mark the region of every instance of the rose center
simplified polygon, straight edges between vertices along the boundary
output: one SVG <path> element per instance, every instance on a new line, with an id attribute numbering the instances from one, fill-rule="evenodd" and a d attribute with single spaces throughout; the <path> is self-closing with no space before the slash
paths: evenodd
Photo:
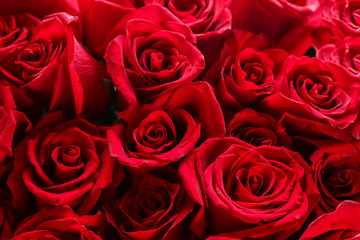
<path id="1" fill-rule="evenodd" d="M 69 145 L 61 148 L 59 152 L 59 162 L 60 162 L 67 166 L 73 167 L 78 165 L 81 163 L 81 159 L 80 154 L 81 152 L 79 147 L 74 145 Z"/>

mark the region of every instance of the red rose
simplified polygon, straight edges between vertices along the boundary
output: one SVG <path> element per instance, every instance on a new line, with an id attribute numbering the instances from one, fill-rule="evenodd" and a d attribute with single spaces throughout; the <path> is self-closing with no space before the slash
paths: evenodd
<path id="1" fill-rule="evenodd" d="M 155 167 L 164 166 L 178 161 L 193 149 L 193 148 L 198 141 L 203 141 L 209 137 L 224 136 L 225 132 L 225 126 L 223 116 L 220 108 L 209 84 L 202 82 L 186 84 L 176 88 L 171 88 L 159 95 L 153 104 L 146 104 L 140 107 L 135 115 L 124 119 L 128 123 L 126 128 L 124 123 L 116 125 L 108 130 L 108 138 L 110 149 L 112 156 L 116 157 L 120 163 L 126 166 L 137 167 Z"/>
<path id="2" fill-rule="evenodd" d="M 335 64 L 344 66 L 351 74 L 355 76 L 360 77 L 360 37 L 349 37 L 340 40 L 334 44 L 328 44 L 321 47 L 317 52 L 317 56 L 321 59 L 325 61 L 329 61 L 335 63 Z"/>
<path id="3" fill-rule="evenodd" d="M 231 112 L 235 113 L 242 109 L 242 107 L 247 107 L 253 104 L 260 99 L 272 93 L 274 88 L 275 76 L 279 71 L 283 61 L 289 55 L 280 49 L 267 49 L 270 45 L 268 39 L 263 35 L 253 35 L 252 33 L 243 31 L 235 31 L 228 38 L 223 47 L 220 58 L 211 68 L 205 76 L 205 80 L 209 82 L 214 86 L 216 95 L 223 109 L 224 113 Z"/>
<path id="4" fill-rule="evenodd" d="M 93 209 L 99 198 L 102 192 L 112 181 L 113 167 L 116 160 L 109 155 L 107 139 L 104 136 L 106 130 L 95 126 L 80 117 L 63 123 L 62 113 L 56 112 L 55 113 L 46 115 L 26 138 L 15 148 L 14 159 L 14 168 L 10 174 L 7 182 L 13 195 L 13 202 L 16 210 L 24 212 L 31 210 L 31 206 L 68 205 L 74 208 L 78 214 L 87 214 Z M 122 171 L 116 174 L 118 178 L 122 178 Z"/>
<path id="5" fill-rule="evenodd" d="M 344 69 L 328 62 L 323 62 L 316 58 L 312 58 L 304 57 L 298 58 L 291 56 L 284 62 L 283 71 L 276 85 L 276 93 L 262 100 L 259 104 L 260 110 L 282 119 L 283 125 L 288 129 L 292 129 L 292 134 L 299 135 L 304 137 L 324 139 L 330 137 L 346 141 L 352 140 L 351 132 L 355 138 L 359 138 L 357 127 L 353 128 L 354 124 L 358 117 L 359 85 Z"/>
<path id="6" fill-rule="evenodd" d="M 235 138 L 211 138 L 196 149 L 182 162 L 179 168 L 179 173 L 189 194 L 201 207 L 191 226 L 191 230 L 200 238 L 210 235 L 216 237 L 240 239 L 244 238 L 285 239 L 300 228 L 318 201 L 318 194 L 311 176 L 310 168 L 305 161 L 299 154 L 286 149 L 272 146 L 265 146 L 255 147 Z"/>
<path id="7" fill-rule="evenodd" d="M 23 44 L 25 44 L 30 37 L 33 29 L 40 21 L 40 20 L 28 13 L 14 13 L 16 14 L 4 15 L 0 16 L 0 28 L 2 31 L 0 37 L 0 62 L 4 61 L 4 59 L 11 54 L 17 50 L 15 49 L 21 48 Z"/>
<path id="8" fill-rule="evenodd" d="M 189 235 L 188 228 L 190 215 L 193 211 L 194 203 L 188 195 L 185 190 L 174 171 L 168 168 L 159 170 L 150 174 L 145 175 L 133 179 L 132 186 L 126 190 L 124 196 L 118 199 L 107 207 L 105 207 L 107 220 L 117 229 L 120 239 L 179 239 L 188 239 Z"/>
<path id="9" fill-rule="evenodd" d="M 263 113 L 257 112 L 252 109 L 244 109 L 237 113 L 231 120 L 227 127 L 226 136 L 235 137 L 246 142 L 256 146 L 264 145 L 283 146 L 290 148 L 292 144 L 291 139 L 285 131 L 285 129 L 282 125 L 269 115 Z"/>
<path id="10" fill-rule="evenodd" d="M 360 187 L 358 183 L 360 176 L 360 150 L 359 152 L 360 142 L 354 142 L 352 143 L 346 143 L 330 144 L 321 148 L 313 153 L 311 156 L 313 176 L 322 197 L 319 204 L 319 207 L 315 209 L 318 216 L 319 215 L 329 212 L 334 211 L 341 201 L 346 200 L 351 200 L 360 202 L 359 196 L 360 192 Z"/>
<path id="11" fill-rule="evenodd" d="M 336 208 L 335 212 L 333 212 L 321 215 L 319 218 L 312 222 L 303 234 L 300 239 L 304 240 L 319 239 L 317 240 L 326 239 L 340 240 L 343 239 L 358 239 L 360 236 L 360 228 L 359 224 L 360 208 L 360 204 L 352 201 L 344 201 Z"/>
<path id="12" fill-rule="evenodd" d="M 105 57 L 107 69 L 119 94 L 119 105 L 122 110 L 127 109 L 131 112 L 138 105 L 138 99 L 142 103 L 148 99 L 153 98 L 159 93 L 172 86 L 193 81 L 201 72 L 204 67 L 204 59 L 201 53 L 194 45 L 196 40 L 190 29 L 168 11 L 167 9 L 157 5 L 149 5 L 133 11 L 121 19 L 121 20 L 108 35 L 109 40 L 113 39 L 107 46 Z"/>
<path id="13" fill-rule="evenodd" d="M 347 36 L 359 36 L 360 34 L 359 28 L 360 24 L 360 0 L 332 0 L 330 1 L 325 1 L 324 7 L 322 9 L 323 13 L 322 15 L 322 19 L 324 22 L 325 26 L 329 28 L 333 34 L 339 38 L 343 38 Z"/>
<path id="14" fill-rule="evenodd" d="M 69 25 L 77 19 L 64 13 L 60 13 L 55 15 L 49 16 L 34 28 L 29 40 L 21 44 L 21 46 L 15 46 L 11 49 L 12 53 L 0 64 L 0 71 L 6 81 L 13 85 L 14 91 L 19 90 L 51 111 L 62 109 L 68 113 L 89 117 L 99 116 L 107 106 L 109 99 L 102 80 L 107 77 L 104 67 L 84 50 L 76 39 Z M 18 102 L 25 101 L 22 99 L 14 99 Z M 92 96 L 97 95 L 96 99 Z"/>
<path id="15" fill-rule="evenodd" d="M 0 84 L 0 177 L 10 170 L 12 164 L 9 160 L 13 153 L 13 142 L 17 143 L 25 132 L 30 130 L 31 124 L 23 112 L 17 110 L 13 97 L 11 93 L 10 87 Z"/>
<path id="16" fill-rule="evenodd" d="M 104 218 L 100 212 L 94 215 L 85 215 L 81 217 L 74 213 L 70 207 L 66 206 L 61 206 L 57 207 L 53 207 L 43 208 L 38 212 L 25 219 L 20 223 L 15 231 L 12 240 L 29 239 L 77 239 L 98 240 L 102 239 L 91 229 L 99 229 L 104 223 Z"/>

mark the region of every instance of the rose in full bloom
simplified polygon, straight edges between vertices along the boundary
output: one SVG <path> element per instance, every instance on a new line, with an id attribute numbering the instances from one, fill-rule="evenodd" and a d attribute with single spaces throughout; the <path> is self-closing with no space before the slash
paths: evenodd
<path id="1" fill-rule="evenodd" d="M 118 92 L 118 98 L 120 109 L 125 110 L 134 111 L 139 102 L 143 103 L 170 87 L 192 81 L 200 74 L 204 67 L 204 57 L 194 44 L 196 43 L 196 39 L 191 30 L 170 12 L 166 8 L 156 5 L 149 5 L 133 11 L 125 16 L 121 20 L 108 34 L 110 40 L 113 39 L 108 45 L 106 49 L 105 57 L 107 69 L 111 77 Z"/>
<path id="2" fill-rule="evenodd" d="M 321 215 L 319 218 L 312 222 L 303 234 L 299 240 L 309 240 L 316 239 L 321 240 L 332 239 L 336 240 L 347 239 L 358 239 L 360 236 L 359 215 L 360 217 L 360 203 L 347 200 L 340 203 L 334 212 L 329 213 Z"/>
<path id="3" fill-rule="evenodd" d="M 103 190 L 112 182 L 115 159 L 109 155 L 107 139 L 104 137 L 106 129 L 96 126 L 81 118 L 77 118 L 65 122 L 61 112 L 55 112 L 43 118 L 22 142 L 15 148 L 14 155 L 14 168 L 10 174 L 7 181 L 13 196 L 13 201 L 15 209 L 24 213 L 36 209 L 36 207 L 49 206 L 69 205 L 80 215 L 89 213 L 94 207 L 98 201 Z M 115 173 L 118 179 L 122 178 L 123 174 L 121 171 Z"/>
<path id="4" fill-rule="evenodd" d="M 249 32 L 241 31 L 235 31 L 228 38 L 223 47 L 220 58 L 211 68 L 203 79 L 209 82 L 214 86 L 217 98 L 221 105 L 225 115 L 229 112 L 237 113 L 243 107 L 247 107 L 253 104 L 262 98 L 272 93 L 274 89 L 275 77 L 281 68 L 282 63 L 289 54 L 279 49 L 267 49 L 270 45 L 269 40 L 263 35 L 255 35 Z"/>
<path id="5" fill-rule="evenodd" d="M 39 211 L 23 220 L 17 227 L 13 235 L 13 240 L 30 239 L 77 239 L 100 240 L 102 239 L 92 229 L 99 229 L 104 223 L 104 216 L 99 212 L 94 215 L 90 215 L 78 216 L 69 206 L 59 206 L 57 207 L 49 207 L 43 208 Z"/>
<path id="6" fill-rule="evenodd" d="M 304 57 L 298 58 L 290 55 L 284 64 L 282 72 L 276 84 L 276 93 L 262 100 L 259 104 L 261 110 L 270 114 L 279 119 L 282 118 L 283 124 L 287 129 L 291 129 L 291 134 L 315 139 L 320 138 L 324 139 L 330 137 L 345 141 L 349 141 L 354 137 L 359 139 L 359 131 L 357 126 L 359 95 L 360 86 L 353 77 L 342 68 L 332 63 L 319 60 L 321 59 Z"/>
<path id="7" fill-rule="evenodd" d="M 76 21 L 76 17 L 71 16 L 65 13 L 58 13 L 53 15 L 48 16 L 32 30 L 31 37 L 20 45 L 12 44 L 6 52 L 11 52 L 0 64 L 0 75 L 7 83 L 11 84 L 14 92 L 19 91 L 35 101 L 49 111 L 62 110 L 71 115 L 80 115 L 84 117 L 95 117 L 100 115 L 104 110 L 108 104 L 109 98 L 103 82 L 108 77 L 104 67 L 87 53 L 76 39 L 70 25 Z M 20 102 L 27 101 L 17 94 L 15 101 Z"/>
<path id="8" fill-rule="evenodd" d="M 359 152 L 360 142 L 355 142 L 351 143 L 343 143 L 331 144 L 322 147 L 311 155 L 313 177 L 321 195 L 321 199 L 319 205 L 316 209 L 317 216 L 321 214 L 334 211 L 337 206 L 344 200 L 351 200 L 360 202 L 360 188 L 359 184 L 360 174 L 360 150 Z"/>
<path id="9" fill-rule="evenodd" d="M 194 203 L 186 192 L 182 184 L 175 171 L 170 168 L 165 168 L 133 179 L 131 187 L 127 189 L 122 197 L 105 207 L 106 214 L 106 218 L 118 232 L 120 239 L 173 239 L 180 240 L 189 238 L 189 233 L 188 229 L 190 221 L 190 217 L 194 207 Z"/>
<path id="10" fill-rule="evenodd" d="M 349 37 L 340 40 L 333 44 L 328 44 L 321 47 L 317 52 L 317 56 L 321 59 L 325 61 L 329 61 L 334 63 L 338 65 L 341 65 L 347 69 L 351 74 L 355 76 L 360 77 L 360 37 Z"/>
<path id="11" fill-rule="evenodd" d="M 24 113 L 18 110 L 9 86 L 4 85 L 0 83 L 0 177 L 10 170 L 12 165 L 10 159 L 13 154 L 13 148 L 23 136 L 27 131 L 29 131 L 32 125 Z"/>
<path id="12" fill-rule="evenodd" d="M 244 109 L 237 113 L 231 120 L 227 127 L 226 136 L 235 137 L 246 142 L 251 144 L 255 146 L 265 145 L 280 146 L 284 146 L 290 148 L 292 144 L 292 141 L 288 134 L 285 132 L 285 128 L 281 124 L 268 114 L 257 112 L 250 108 L 248 109 Z"/>
<path id="13" fill-rule="evenodd" d="M 210 138 L 199 147 L 189 154 L 181 164 L 179 168 L 179 172 L 186 189 L 195 202 L 200 205 L 200 209 L 191 225 L 191 230 L 200 238 L 207 236 L 213 236 L 217 239 L 285 239 L 301 227 L 317 203 L 319 196 L 312 178 L 310 168 L 303 158 L 299 154 L 282 147 L 268 146 L 255 147 L 240 140 L 232 138 Z"/>
<path id="14" fill-rule="evenodd" d="M 205 82 L 194 82 L 175 88 L 171 88 L 159 95 L 153 104 L 146 104 L 140 107 L 135 115 L 123 119 L 129 124 L 120 123 L 110 128 L 107 135 L 112 156 L 116 157 L 122 165 L 140 168 L 155 167 L 164 166 L 178 161 L 193 149 L 199 141 L 203 141 L 209 137 L 224 136 L 225 132 L 225 125 L 223 116 L 219 105 L 213 93 L 210 85 Z"/>

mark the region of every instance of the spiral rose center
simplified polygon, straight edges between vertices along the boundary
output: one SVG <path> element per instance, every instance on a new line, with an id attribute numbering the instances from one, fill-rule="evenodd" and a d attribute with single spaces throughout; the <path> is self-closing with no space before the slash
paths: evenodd
<path id="1" fill-rule="evenodd" d="M 64 165 L 73 167 L 79 165 L 81 162 L 80 151 L 79 147 L 73 145 L 69 145 L 69 146 L 62 147 L 60 151 L 59 161 L 64 164 Z"/>
<path id="2" fill-rule="evenodd" d="M 253 82 L 256 84 L 260 84 L 262 83 L 263 75 L 264 72 L 260 63 L 248 63 L 248 62 L 244 64 L 243 69 L 246 73 L 246 77 L 245 77 L 247 81 Z"/>

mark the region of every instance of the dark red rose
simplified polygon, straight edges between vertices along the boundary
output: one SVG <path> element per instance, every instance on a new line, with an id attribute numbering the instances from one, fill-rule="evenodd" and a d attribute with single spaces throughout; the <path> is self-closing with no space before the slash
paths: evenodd
<path id="1" fill-rule="evenodd" d="M 359 132 L 355 124 L 358 118 L 359 84 L 342 68 L 332 63 L 324 62 L 317 58 L 312 58 L 304 57 L 298 58 L 290 56 L 284 64 L 282 73 L 276 84 L 276 93 L 266 98 L 260 102 L 260 109 L 278 118 L 282 118 L 282 123 L 287 129 L 291 129 L 293 134 L 305 137 L 322 139 L 330 137 L 346 141 L 352 140 L 352 136 L 359 138 Z"/>
<path id="2" fill-rule="evenodd" d="M 321 59 L 325 61 L 329 61 L 335 63 L 335 64 L 344 66 L 351 74 L 355 76 L 360 77 L 360 37 L 349 37 L 340 40 L 334 44 L 328 44 L 321 47 L 317 52 L 317 56 Z"/>
<path id="3" fill-rule="evenodd" d="M 73 212 L 71 208 L 65 205 L 66 206 L 51 207 L 43 208 L 38 212 L 26 218 L 20 223 L 15 231 L 12 240 L 29 239 L 75 239 L 98 240 L 102 240 L 92 229 L 98 230 L 104 223 L 104 216 L 99 212 L 94 215 L 89 215 L 79 216 Z"/>
<path id="4" fill-rule="evenodd" d="M 225 132 L 225 124 L 221 110 L 209 84 L 205 82 L 190 83 L 176 88 L 171 88 L 159 95 L 153 104 L 146 104 L 140 107 L 135 115 L 124 119 L 128 123 L 126 128 L 124 122 L 114 126 L 108 130 L 108 138 L 111 155 L 117 158 L 120 163 L 124 165 L 138 168 L 155 167 L 164 166 L 178 161 L 193 149 L 197 142 L 202 141 L 210 137 L 220 136 L 224 136 Z"/>
<path id="5" fill-rule="evenodd" d="M 148 99 L 153 98 L 159 93 L 172 86 L 182 84 L 193 81 L 201 72 L 204 67 L 204 59 L 201 53 L 194 45 L 196 41 L 195 37 L 189 28 L 173 15 L 167 9 L 157 5 L 149 5 L 133 11 L 121 19 L 117 26 L 108 34 L 112 40 L 107 47 L 105 57 L 107 69 L 119 94 L 119 105 L 121 110 L 125 110 L 133 111 L 138 104 L 138 99 L 142 103 Z"/>
<path id="6" fill-rule="evenodd" d="M 6 188 L 1 186 L 0 189 L 0 240 L 7 240 L 11 238 L 12 236 L 13 229 L 16 221 L 16 215 L 12 206 L 11 200 L 11 196 L 10 191 Z M 2 177 L 2 183 L 5 182 Z"/>
<path id="7" fill-rule="evenodd" d="M 209 82 L 214 86 L 217 98 L 221 105 L 225 114 L 229 112 L 237 113 L 243 107 L 247 107 L 253 104 L 260 99 L 272 93 L 274 89 L 275 76 L 279 71 L 284 60 L 289 55 L 281 49 L 266 49 L 270 46 L 269 41 L 264 35 L 255 35 L 249 32 L 241 31 L 235 31 L 228 38 L 223 47 L 220 58 L 211 68 L 207 73 L 204 79 Z"/>
<path id="8" fill-rule="evenodd" d="M 194 207 L 194 203 L 187 194 L 175 171 L 171 169 L 160 169 L 159 171 L 139 177 L 134 178 L 131 187 L 127 189 L 123 197 L 118 199 L 107 207 L 105 207 L 107 220 L 117 229 L 120 239 L 174 239 L 189 239 L 189 234 L 188 227 L 190 222 L 189 219 Z"/>
<path id="9" fill-rule="evenodd" d="M 14 51 L 0 64 L 0 73 L 6 81 L 13 85 L 14 91 L 20 91 L 24 93 L 29 97 L 51 111 L 62 109 L 68 113 L 89 117 L 99 116 L 107 106 L 109 99 L 103 81 L 107 76 L 105 68 L 82 48 L 76 39 L 69 24 L 76 21 L 76 17 L 71 16 L 64 13 L 49 16 L 35 27 L 29 40 L 21 45 L 21 47 L 15 46 L 10 51 Z M 25 101 L 22 99 L 14 99 L 17 101 Z"/>
<path id="10" fill-rule="evenodd" d="M 360 150 L 359 152 L 360 142 L 355 142 L 351 143 L 344 143 L 330 144 L 321 148 L 313 153 L 311 156 L 313 176 L 322 197 L 320 201 L 319 206 L 316 210 L 317 215 L 329 212 L 334 211 L 340 202 L 344 200 L 351 200 L 360 202 L 360 187 L 358 183 L 360 179 Z"/>
<path id="11" fill-rule="evenodd" d="M 12 165 L 10 158 L 13 154 L 14 143 L 17 144 L 19 139 L 23 138 L 23 134 L 30 130 L 32 125 L 23 112 L 17 110 L 17 107 L 15 103 L 9 86 L 4 85 L 0 83 L 0 177 L 9 171 Z"/>
<path id="12" fill-rule="evenodd" d="M 80 117 L 66 122 L 60 112 L 55 112 L 44 117 L 28 136 L 15 148 L 14 155 L 14 168 L 10 174 L 7 182 L 13 195 L 13 201 L 15 209 L 25 213 L 30 210 L 34 210 L 34 207 L 49 206 L 69 205 L 75 209 L 77 213 L 81 215 L 89 213 L 94 207 L 98 200 L 103 190 L 112 182 L 115 159 L 109 155 L 108 144 L 106 138 L 104 137 L 106 129 L 95 126 Z M 122 171 L 116 173 L 117 178 L 121 178 L 123 175 Z"/>
<path id="13" fill-rule="evenodd" d="M 254 111 L 253 109 L 244 109 L 237 113 L 231 120 L 227 127 L 226 136 L 235 137 L 248 143 L 255 146 L 267 145 L 274 146 L 284 146 L 290 148 L 292 144 L 291 139 L 285 131 L 285 129 L 280 123 L 270 116 L 270 115 Z"/>
<path id="14" fill-rule="evenodd" d="M 282 147 L 266 146 L 255 147 L 235 138 L 210 138 L 198 148 L 188 155 L 179 167 L 179 173 L 189 194 L 201 207 L 191 226 L 191 230 L 201 239 L 208 235 L 226 239 L 285 239 L 300 228 L 318 201 L 318 194 L 312 178 L 310 168 L 305 161 L 299 154 Z"/>
<path id="15" fill-rule="evenodd" d="M 319 239 L 317 240 L 326 239 L 340 240 L 345 239 L 358 239 L 360 236 L 360 228 L 359 224 L 360 208 L 360 203 L 354 202 L 349 200 L 341 202 L 334 212 L 329 213 L 321 215 L 319 218 L 312 222 L 303 234 L 300 239 L 304 240 Z"/>

